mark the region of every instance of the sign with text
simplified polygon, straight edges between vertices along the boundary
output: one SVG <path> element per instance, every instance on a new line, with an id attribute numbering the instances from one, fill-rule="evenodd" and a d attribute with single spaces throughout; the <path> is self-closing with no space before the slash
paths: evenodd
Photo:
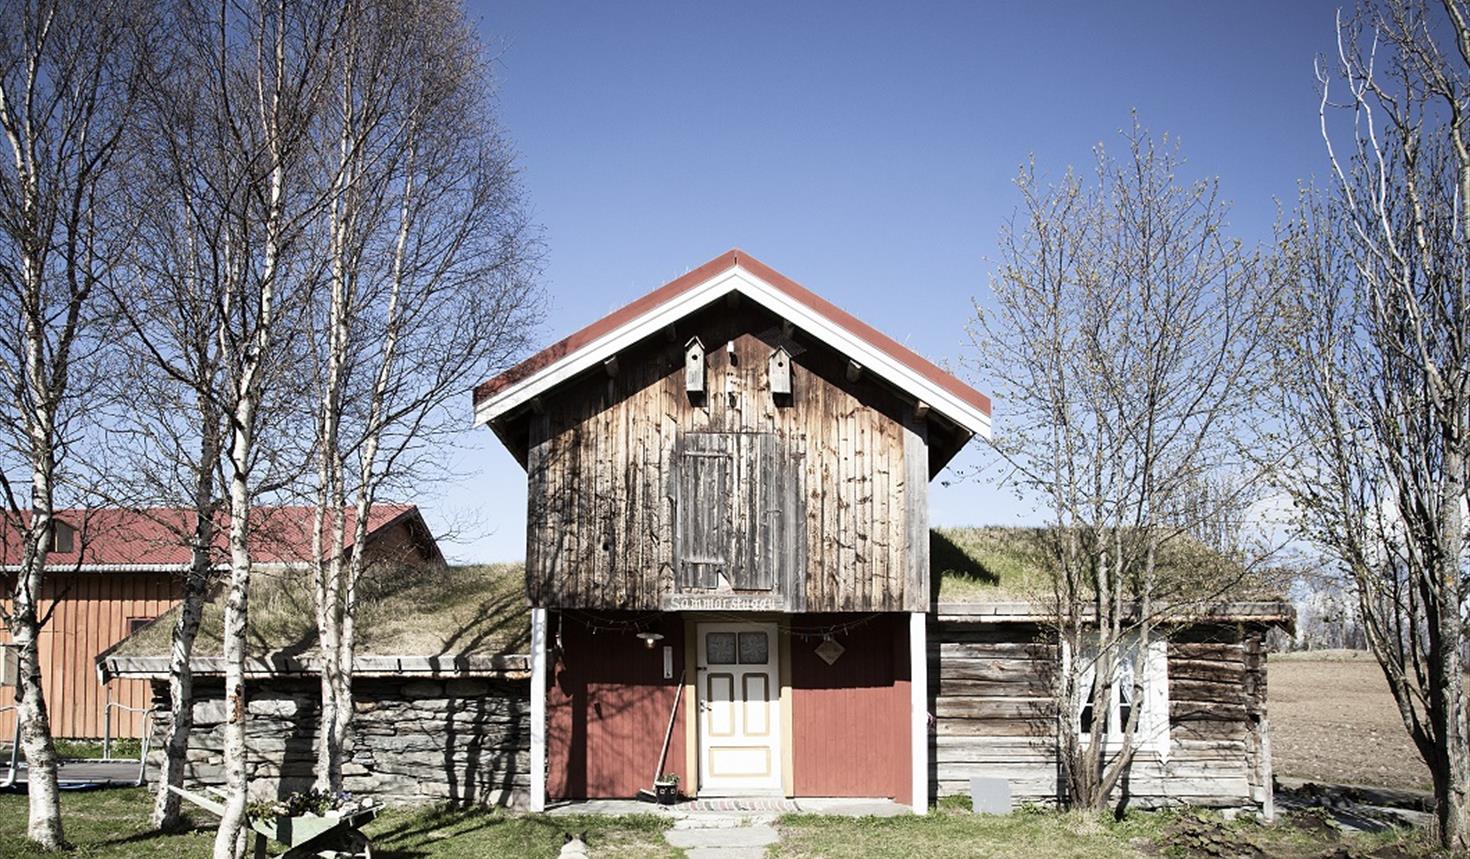
<path id="1" fill-rule="evenodd" d="M 786 607 L 783 598 L 770 594 L 726 593 L 677 593 L 663 595 L 661 608 L 666 611 L 784 611 Z"/>

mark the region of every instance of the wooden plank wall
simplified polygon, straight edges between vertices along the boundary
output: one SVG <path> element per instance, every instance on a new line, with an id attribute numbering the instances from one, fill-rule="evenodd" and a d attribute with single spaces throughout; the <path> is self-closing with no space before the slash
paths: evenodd
<path id="1" fill-rule="evenodd" d="M 901 803 L 910 803 L 912 788 L 910 743 L 906 742 L 911 728 L 909 661 L 907 641 L 908 618 L 898 613 L 876 617 L 835 638 L 847 650 L 830 666 L 815 653 L 821 641 L 792 636 L 790 643 L 792 782 L 795 796 L 890 797 Z M 791 622 L 797 625 L 848 619 L 797 615 Z"/>
<path id="2" fill-rule="evenodd" d="M 723 301 L 620 355 L 612 378 L 600 370 L 564 388 L 530 421 L 527 572 L 532 603 L 554 607 L 657 610 L 674 587 L 675 451 L 682 432 L 776 433 L 790 456 L 798 459 L 804 509 L 798 523 L 802 574 L 787 607 L 807 611 L 914 611 L 928 608 L 928 564 L 916 563 L 915 533 L 927 541 L 926 528 L 908 529 L 909 511 L 926 511 L 928 473 L 924 437 L 904 429 L 905 406 L 887 386 L 864 375 L 849 382 L 846 359 L 799 334 L 785 336 L 779 320 L 748 302 L 734 310 Z M 685 387 L 683 344 L 696 334 L 707 347 L 706 395 L 692 399 Z M 793 396 L 779 406 L 768 388 L 768 356 L 781 345 L 793 354 Z M 906 457 L 926 456 L 923 468 L 907 468 Z"/>
<path id="3" fill-rule="evenodd" d="M 939 795 L 968 795 L 972 776 L 1008 779 L 1016 802 L 1055 803 L 1059 776 L 1055 747 L 1054 704 L 1050 691 L 1050 673 L 1056 664 L 1056 647 L 1045 642 L 1035 626 L 930 622 L 930 669 L 936 730 L 933 740 L 933 785 Z M 1231 625 L 1204 625 L 1179 631 L 1169 645 L 1170 749 L 1166 760 L 1151 752 L 1137 754 L 1127 785 L 1132 802 L 1144 807 L 1178 804 L 1229 807 L 1258 806 L 1264 799 L 1261 732 L 1265 713 L 1265 659 L 1262 630 Z"/>
<path id="4" fill-rule="evenodd" d="M 663 771 L 680 776 L 681 786 L 686 792 L 694 789 L 694 773 L 686 772 L 686 721 L 696 702 L 681 697 L 679 678 L 686 673 L 683 619 L 668 613 L 654 628 L 665 636 L 651 651 L 632 631 L 595 630 L 579 617 L 559 616 L 553 621 L 558 645 L 547 694 L 547 783 L 550 796 L 560 799 L 631 798 L 650 786 L 658 763 L 671 712 L 675 717 Z M 673 648 L 673 677 L 663 678 L 663 647 Z M 598 616 L 597 623 L 626 622 L 638 616 Z M 691 669 L 685 679 L 695 682 Z"/>
<path id="5" fill-rule="evenodd" d="M 41 635 L 40 644 L 45 691 L 54 735 L 63 738 L 102 738 L 106 688 L 98 682 L 94 657 L 127 635 L 130 618 L 158 617 L 172 607 L 179 598 L 177 579 L 167 573 L 54 573 L 47 574 L 40 609 L 44 614 L 58 597 L 61 601 Z M 149 683 L 141 680 L 112 680 L 113 700 L 131 707 L 143 707 L 152 703 Z M 142 717 L 114 710 L 114 737 L 141 737 Z M 0 742 L 8 742 L 15 735 L 14 711 L 0 712 Z M 13 689 L 0 689 L 0 708 L 13 704 Z M 8 634 L 0 628 L 0 640 L 8 640 Z"/>

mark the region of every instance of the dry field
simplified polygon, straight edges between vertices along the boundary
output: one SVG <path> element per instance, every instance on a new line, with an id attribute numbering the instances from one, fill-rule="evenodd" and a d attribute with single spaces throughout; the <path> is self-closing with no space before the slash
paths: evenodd
<path id="1" fill-rule="evenodd" d="M 1268 677 L 1268 711 L 1271 724 L 1272 752 L 1274 775 L 1320 782 L 1428 790 L 1430 776 L 1408 737 L 1378 664 L 1369 654 L 1347 651 L 1325 651 L 1310 653 L 1275 654 L 1270 657 Z"/>

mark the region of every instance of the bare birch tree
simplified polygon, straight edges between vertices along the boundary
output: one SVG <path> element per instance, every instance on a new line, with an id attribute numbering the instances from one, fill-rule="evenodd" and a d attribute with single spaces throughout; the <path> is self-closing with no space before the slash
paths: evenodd
<path id="1" fill-rule="evenodd" d="M 274 401 L 289 397 L 302 322 L 321 267 L 308 248 L 308 233 L 323 200 L 310 179 L 318 159 L 311 142 L 330 91 L 331 63 L 341 25 L 342 5 L 265 0 L 243 3 L 194 1 L 178 4 L 181 28 L 176 37 L 200 70 L 193 94 L 201 144 L 214 156 L 203 161 L 208 172 L 192 176 L 187 184 L 201 194 L 173 204 L 206 208 L 203 221 L 215 239 L 207 257 L 216 305 L 219 415 L 223 423 L 223 492 L 228 518 L 229 575 L 222 644 L 225 669 L 224 773 L 228 798 L 213 852 L 217 859 L 232 857 L 242 848 L 247 794 L 245 771 L 247 706 L 244 674 L 251 573 L 251 513 L 271 471 L 281 468 L 277 451 L 261 442 L 275 428 L 261 420 Z"/>
<path id="2" fill-rule="evenodd" d="M 1009 418 L 993 445 L 1019 494 L 1039 505 L 1051 522 L 1042 542 L 1050 576 L 1041 600 L 1051 603 L 1052 634 L 1063 655 L 1055 681 L 1057 741 L 1066 801 L 1077 808 L 1100 809 L 1107 804 L 1134 761 L 1143 729 L 1145 661 L 1151 644 L 1166 634 L 1168 614 L 1210 600 L 1240 582 L 1246 558 L 1241 547 L 1221 543 L 1259 492 L 1260 482 L 1240 455 L 1258 386 L 1265 316 L 1256 256 L 1226 235 L 1225 211 L 1216 181 L 1182 182 L 1177 149 L 1166 139 L 1159 144 L 1134 123 L 1122 159 L 1097 148 L 1093 181 L 1070 172 L 1053 187 L 1040 184 L 1031 166 L 1016 180 L 1023 198 L 1019 221 L 1002 235 L 1003 259 L 989 306 L 979 306 L 975 340 L 982 367 L 997 384 Z M 1149 729 L 1168 731 L 1167 715 Z"/>
<path id="3" fill-rule="evenodd" d="M 352 685 L 358 591 L 367 561 L 364 551 L 373 504 L 384 487 L 415 488 L 433 480 L 463 423 L 456 407 L 465 390 L 515 357 L 527 344 L 537 308 L 534 282 L 539 245 L 525 217 L 511 153 L 495 126 L 484 81 L 489 77 L 470 26 L 454 0 L 362 0 L 351 5 L 339 54 L 336 109 L 332 119 L 334 162 L 325 254 L 330 263 L 319 340 L 316 517 L 313 536 L 316 604 L 322 667 L 317 782 L 322 789 L 340 790 L 353 706 Z"/>
<path id="4" fill-rule="evenodd" d="M 1331 165 L 1331 193 L 1308 190 L 1294 219 L 1283 227 L 1277 278 L 1283 297 L 1280 353 L 1283 435 L 1293 442 L 1282 488 L 1295 500 L 1304 533 L 1356 584 L 1359 622 L 1389 684 L 1405 726 L 1432 775 L 1440 841 L 1449 850 L 1470 848 L 1466 795 L 1470 787 L 1470 747 L 1463 660 L 1467 619 L 1466 510 L 1470 443 L 1470 119 L 1470 6 L 1454 0 L 1431 7 L 1415 0 L 1366 5 L 1356 19 L 1338 22 L 1338 55 L 1318 64 L 1321 131 Z"/>
<path id="5" fill-rule="evenodd" d="M 216 581 L 218 516 L 223 506 L 221 470 L 225 436 L 220 383 L 221 284 L 219 275 L 233 221 L 231 209 L 212 189 L 229 185 L 228 156 L 218 148 L 220 131 L 207 110 L 211 100 L 196 98 L 201 82 L 210 80 L 210 69 L 188 37 L 199 22 L 182 9 L 168 24 L 149 69 L 128 150 L 140 169 L 129 200 L 138 217 L 128 256 L 129 273 L 110 293 L 110 312 L 122 333 L 123 370 L 115 379 L 120 407 L 113 421 L 114 451 L 129 461 L 123 493 L 189 550 L 190 564 L 181 577 L 179 610 L 171 633 L 168 714 L 152 819 L 154 826 L 167 832 L 182 824 L 180 796 L 169 788 L 182 786 L 193 719 L 192 655 L 206 597 Z"/>
<path id="6" fill-rule="evenodd" d="M 128 2 L 74 3 L 15 0 L 0 5 L 0 124 L 6 156 L 0 169 L 0 311 L 7 325 L 0 346 L 0 379 L 5 391 L 0 410 L 0 485 L 7 515 L 23 539 L 22 559 L 4 620 L 19 650 L 21 682 L 16 696 L 22 743 L 28 764 L 29 838 L 47 850 L 65 847 L 57 787 L 56 756 L 42 684 L 37 640 L 43 620 L 37 608 L 53 539 L 58 498 L 75 489 L 81 467 L 71 446 L 78 436 L 82 405 L 100 349 L 93 306 L 99 283 L 112 276 L 125 228 L 118 200 L 122 166 L 118 150 L 133 108 L 146 37 L 142 9 Z"/>

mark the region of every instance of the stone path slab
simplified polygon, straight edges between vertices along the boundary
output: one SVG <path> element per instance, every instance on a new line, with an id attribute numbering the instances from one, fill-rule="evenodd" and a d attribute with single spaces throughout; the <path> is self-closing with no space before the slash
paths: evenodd
<path id="1" fill-rule="evenodd" d="M 764 856 L 766 848 L 779 840 L 779 835 L 772 825 L 763 823 L 732 827 L 674 828 L 666 831 L 665 839 L 671 846 L 685 851 L 689 859 L 759 859 Z"/>

